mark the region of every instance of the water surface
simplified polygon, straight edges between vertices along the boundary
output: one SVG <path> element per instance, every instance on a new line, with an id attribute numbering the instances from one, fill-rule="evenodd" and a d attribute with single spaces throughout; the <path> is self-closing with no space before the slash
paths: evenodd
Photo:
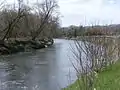
<path id="1" fill-rule="evenodd" d="M 54 45 L 48 48 L 43 49 L 35 51 L 29 52 L 20 53 L 12 55 L 6 56 L 1 56 L 0 59 L 0 90 L 59 90 L 64 87 L 65 87 L 69 84 L 75 81 L 76 77 L 76 73 L 70 61 L 70 59 L 72 55 L 70 49 L 70 44 L 73 44 L 73 41 L 71 41 L 60 39 L 56 39 Z"/>

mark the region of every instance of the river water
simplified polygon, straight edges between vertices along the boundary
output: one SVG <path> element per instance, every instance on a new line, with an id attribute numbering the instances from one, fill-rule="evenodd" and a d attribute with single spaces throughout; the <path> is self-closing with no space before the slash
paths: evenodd
<path id="1" fill-rule="evenodd" d="M 65 87 L 76 80 L 76 73 L 72 65 L 70 58 L 72 57 L 72 53 L 70 50 L 70 45 L 72 45 L 73 41 L 60 39 L 55 39 L 55 41 L 54 45 L 48 48 L 43 49 L 35 51 L 29 52 L 20 53 L 12 55 L 6 56 L 1 56 L 0 59 L 0 90 L 61 90 L 61 88 Z"/>

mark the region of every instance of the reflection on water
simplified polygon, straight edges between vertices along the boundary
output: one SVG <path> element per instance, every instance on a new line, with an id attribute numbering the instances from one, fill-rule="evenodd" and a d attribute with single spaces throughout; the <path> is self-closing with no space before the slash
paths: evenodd
<path id="1" fill-rule="evenodd" d="M 60 88 L 62 88 L 68 85 L 68 83 L 73 83 L 68 81 L 74 81 L 76 78 L 76 74 L 74 69 L 69 59 L 71 55 L 69 47 L 71 42 L 73 41 L 64 40 L 60 39 L 62 40 L 57 39 L 56 41 L 55 39 L 55 44 L 49 48 L 43 49 L 37 51 L 26 53 L 21 53 L 13 55 L 7 56 L 1 56 L 0 59 L 0 90 L 60 90 Z"/>

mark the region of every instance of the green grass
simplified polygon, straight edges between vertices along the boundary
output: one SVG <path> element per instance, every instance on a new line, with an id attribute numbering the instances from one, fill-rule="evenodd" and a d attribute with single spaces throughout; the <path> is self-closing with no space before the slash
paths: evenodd
<path id="1" fill-rule="evenodd" d="M 105 70 L 99 73 L 98 76 L 97 80 L 96 81 L 95 86 L 96 90 L 120 90 L 120 61 L 118 61 L 118 62 L 110 67 L 109 67 Z M 81 90 L 79 88 L 78 81 L 78 79 L 75 83 L 64 89 L 62 90 Z"/>

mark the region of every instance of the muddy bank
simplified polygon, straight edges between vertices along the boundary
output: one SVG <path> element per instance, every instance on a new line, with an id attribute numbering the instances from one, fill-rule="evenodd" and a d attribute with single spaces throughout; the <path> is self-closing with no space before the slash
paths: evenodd
<path id="1" fill-rule="evenodd" d="M 4 55 L 11 54 L 19 52 L 25 52 L 28 51 L 26 52 L 37 49 L 41 49 L 52 45 L 54 43 L 53 39 L 40 39 L 34 40 L 20 39 L 12 39 L 14 40 L 10 40 L 0 41 L 0 55 Z"/>

